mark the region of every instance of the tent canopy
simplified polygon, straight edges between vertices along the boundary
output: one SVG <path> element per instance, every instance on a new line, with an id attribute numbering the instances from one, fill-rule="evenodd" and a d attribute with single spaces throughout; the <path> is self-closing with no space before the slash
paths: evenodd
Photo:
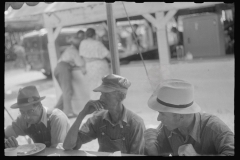
<path id="1" fill-rule="evenodd" d="M 5 11 L 7 6 L 17 9 L 5 14 L 5 25 L 6 31 L 10 32 L 17 31 L 38 30 L 44 27 L 49 26 L 47 27 L 68 26 L 105 21 L 107 20 L 106 9 L 106 2 L 86 2 L 82 3 L 78 2 L 56 2 L 52 3 L 38 2 L 5 2 Z M 125 2 L 114 2 L 113 5 L 114 17 L 117 19 L 126 18 L 126 13 L 123 4 L 124 3 L 127 12 L 130 17 L 144 14 L 149 13 L 154 13 L 158 11 L 165 11 L 177 9 L 191 8 L 195 8 L 203 7 L 220 3 L 220 2 L 197 3 L 189 2 L 168 3 L 160 2 L 147 2 L 143 3 Z M 43 16 L 44 13 L 46 13 L 47 17 L 46 23 L 44 23 Z M 19 5 L 21 8 L 19 9 Z"/>

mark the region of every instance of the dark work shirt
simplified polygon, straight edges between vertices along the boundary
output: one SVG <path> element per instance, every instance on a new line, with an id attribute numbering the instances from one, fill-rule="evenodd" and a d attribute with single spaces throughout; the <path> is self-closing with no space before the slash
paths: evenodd
<path id="1" fill-rule="evenodd" d="M 227 125 L 216 116 L 205 113 L 195 113 L 193 126 L 190 130 L 189 135 L 184 139 L 181 135 L 178 129 L 172 130 L 174 131 L 169 131 L 164 125 L 158 126 L 158 133 L 157 142 L 154 142 L 154 145 L 157 147 L 159 155 L 164 155 L 168 156 L 170 154 L 174 155 L 178 155 L 178 148 L 182 145 L 187 144 L 191 144 L 197 153 L 201 155 L 234 155 L 234 134 Z"/>
<path id="2" fill-rule="evenodd" d="M 104 110 L 99 112 L 92 117 L 88 119 L 86 123 L 83 125 L 79 131 L 78 136 L 77 144 L 74 149 L 80 149 L 81 145 L 91 141 L 92 140 L 98 138 L 99 147 L 99 151 L 104 152 L 110 152 L 121 151 L 122 153 L 135 154 L 144 154 L 144 140 L 143 135 L 145 130 L 145 126 L 143 120 L 137 115 L 124 107 L 123 108 L 123 115 L 121 120 L 116 124 L 112 124 L 109 115 L 108 111 Z"/>

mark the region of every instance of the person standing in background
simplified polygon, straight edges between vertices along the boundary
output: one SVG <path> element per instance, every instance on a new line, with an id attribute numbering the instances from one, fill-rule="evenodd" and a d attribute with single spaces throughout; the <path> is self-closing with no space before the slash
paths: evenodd
<path id="1" fill-rule="evenodd" d="M 76 33 L 74 36 L 70 38 L 71 46 L 68 47 L 63 53 L 58 61 L 58 63 L 54 71 L 54 74 L 62 90 L 62 94 L 55 107 L 63 110 L 66 115 L 70 118 L 77 116 L 77 113 L 74 113 L 73 107 L 72 104 L 72 98 L 74 94 L 74 92 L 72 84 L 72 79 L 73 79 L 72 75 L 72 71 L 75 70 L 79 70 L 83 73 L 81 74 L 86 74 L 85 65 L 85 64 L 84 60 L 80 57 L 78 53 L 78 49 L 77 49 L 80 43 L 80 39 L 76 36 L 78 35 Z"/>
<path id="2" fill-rule="evenodd" d="M 81 30 L 77 32 L 77 39 L 73 37 L 70 39 L 75 47 L 74 55 L 80 57 L 82 62 L 83 62 L 84 68 L 83 68 L 84 70 L 81 69 L 81 67 L 77 67 L 77 66 L 73 68 L 71 73 L 72 77 L 72 83 L 73 93 L 71 101 L 72 109 L 73 107 L 73 112 L 78 114 L 83 108 L 85 105 L 90 99 L 90 92 L 88 87 L 89 87 L 87 82 L 86 75 L 85 62 L 83 58 L 79 55 L 79 51 L 77 50 L 82 41 L 85 37 L 85 32 Z"/>
<path id="3" fill-rule="evenodd" d="M 96 33 L 94 29 L 92 28 L 88 28 L 85 34 L 86 39 L 84 39 L 81 43 L 79 47 L 79 53 L 84 59 L 86 63 L 87 79 L 87 80 L 89 84 L 89 91 L 91 92 L 90 97 L 90 99 L 95 100 L 99 98 L 100 94 L 101 93 L 96 93 L 92 92 L 92 90 L 101 84 L 101 78 L 105 75 L 109 74 L 110 72 L 110 68 L 107 59 L 110 59 L 110 56 L 109 51 L 100 41 L 96 40 Z"/>
<path id="4" fill-rule="evenodd" d="M 20 40 L 18 43 L 14 45 L 14 52 L 17 56 L 17 57 L 15 65 L 18 65 L 18 67 L 25 68 L 26 72 L 28 69 L 28 64 L 27 62 L 25 49 L 22 45 L 22 43 Z"/>

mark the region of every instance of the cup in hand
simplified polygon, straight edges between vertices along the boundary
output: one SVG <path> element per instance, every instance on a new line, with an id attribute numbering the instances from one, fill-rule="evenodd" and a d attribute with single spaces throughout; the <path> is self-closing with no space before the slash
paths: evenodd
<path id="1" fill-rule="evenodd" d="M 17 148 L 6 148 L 5 150 L 4 148 L 5 156 L 17 156 Z"/>

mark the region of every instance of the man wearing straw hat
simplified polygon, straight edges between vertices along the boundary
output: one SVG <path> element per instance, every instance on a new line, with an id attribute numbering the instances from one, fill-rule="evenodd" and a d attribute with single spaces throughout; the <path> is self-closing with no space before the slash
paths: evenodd
<path id="1" fill-rule="evenodd" d="M 41 102 L 46 96 L 40 97 L 40 96 L 35 86 L 28 86 L 19 90 L 17 99 L 17 103 L 14 104 L 10 107 L 13 109 L 19 109 L 20 115 L 13 121 L 11 125 L 7 126 L 5 130 L 5 147 L 8 148 L 13 147 L 17 147 L 18 143 L 16 139 L 19 136 L 23 136 L 27 135 L 36 143 L 44 143 L 48 147 L 56 147 L 58 143 L 63 143 L 66 135 L 70 127 L 69 121 L 66 115 L 59 109 L 55 109 L 51 110 L 43 106 Z"/>
<path id="2" fill-rule="evenodd" d="M 156 90 L 148 100 L 148 106 L 152 109 L 159 112 L 157 120 L 162 122 L 157 129 L 147 129 L 144 134 L 145 142 L 145 154 L 150 155 L 156 155 L 167 156 L 171 155 L 188 156 L 215 155 L 234 155 L 234 135 L 227 125 L 216 116 L 200 112 L 201 108 L 194 100 L 194 89 L 193 85 L 185 81 L 176 79 L 169 79 L 171 80 L 166 80 L 158 86 Z"/>
<path id="3" fill-rule="evenodd" d="M 123 101 L 126 97 L 127 91 L 130 85 L 131 85 L 130 81 L 123 77 L 114 74 L 110 74 L 102 77 L 102 84 L 98 87 L 93 90 L 96 92 L 101 92 L 100 100 L 91 100 L 86 104 L 84 108 L 79 114 L 76 120 L 70 129 L 63 144 L 63 148 L 67 150 L 74 149 L 76 150 L 81 148 L 82 144 L 89 142 L 97 138 L 99 143 L 99 152 L 110 152 L 121 151 L 122 153 L 133 154 L 144 154 L 144 140 L 143 135 L 145 130 L 145 126 L 143 121 L 141 117 L 129 110 L 123 105 Z M 85 116 L 94 112 L 97 111 L 93 116 L 88 119 L 86 123 L 83 124 L 80 130 L 78 130 Z"/>

